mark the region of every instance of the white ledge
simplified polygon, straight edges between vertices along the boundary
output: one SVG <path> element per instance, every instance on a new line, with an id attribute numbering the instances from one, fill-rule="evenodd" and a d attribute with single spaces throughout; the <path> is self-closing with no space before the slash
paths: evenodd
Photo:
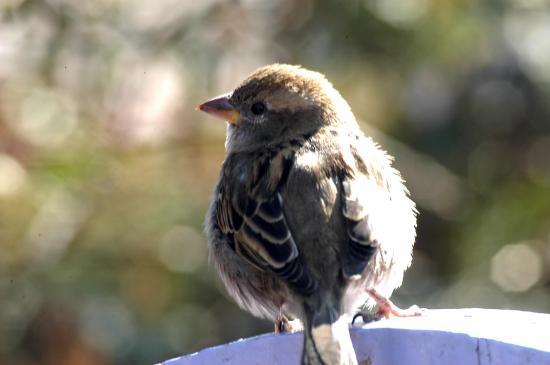
<path id="1" fill-rule="evenodd" d="M 407 318 L 394 318 L 351 328 L 351 336 L 360 365 L 418 365 L 422 364 L 447 365 L 494 365 L 498 364 L 509 365 L 531 364 L 536 365 L 550 365 L 550 314 L 505 310 L 472 309 L 450 309 L 446 310 L 429 310 L 423 317 Z M 301 332 L 292 334 L 268 334 L 240 340 L 227 344 L 206 349 L 199 352 L 163 362 L 162 365 L 250 365 L 299 364 L 303 338 Z"/>

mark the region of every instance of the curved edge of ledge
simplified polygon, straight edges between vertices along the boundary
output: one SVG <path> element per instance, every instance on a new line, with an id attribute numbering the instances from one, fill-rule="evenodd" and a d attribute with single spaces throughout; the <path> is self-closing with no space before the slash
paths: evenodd
<path id="1" fill-rule="evenodd" d="M 473 309 L 451 309 L 429 310 L 422 317 L 406 318 L 396 318 L 350 327 L 351 335 L 360 365 L 374 365 L 378 364 L 393 365 L 407 364 L 411 365 L 432 364 L 463 365 L 467 364 L 484 365 L 504 364 L 509 365 L 550 365 L 550 314 L 507 310 Z M 235 365 L 252 365 L 299 364 L 303 337 L 301 333 L 291 334 L 266 334 L 205 349 L 198 352 L 162 362 L 156 365 L 210 365 L 214 364 Z"/>

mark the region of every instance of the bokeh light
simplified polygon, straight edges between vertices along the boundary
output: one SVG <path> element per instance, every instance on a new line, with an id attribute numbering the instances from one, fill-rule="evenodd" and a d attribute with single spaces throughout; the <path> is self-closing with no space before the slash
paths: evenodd
<path id="1" fill-rule="evenodd" d="M 8 155 L 4 154 L 0 154 L 0 176 L 2 176 L 2 179 L 0 179 L 0 196 L 9 196 L 15 194 L 19 192 L 25 187 L 27 179 L 27 175 L 25 169 L 14 159 Z"/>
<path id="2" fill-rule="evenodd" d="M 534 250 L 528 243 L 507 244 L 499 250 L 492 259 L 491 264 L 491 278 L 499 287 L 505 291 L 520 292 L 525 292 L 536 284 L 542 278 L 542 259 L 539 253 Z"/>

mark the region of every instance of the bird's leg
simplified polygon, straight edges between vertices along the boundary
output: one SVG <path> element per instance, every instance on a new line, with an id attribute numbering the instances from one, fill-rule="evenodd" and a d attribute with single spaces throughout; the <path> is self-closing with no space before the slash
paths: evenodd
<path id="1" fill-rule="evenodd" d="M 374 289 L 370 289 L 366 291 L 376 302 L 379 308 L 377 314 L 384 317 L 388 319 L 391 317 L 411 317 L 420 316 L 423 314 L 424 310 L 415 305 L 410 307 L 406 309 L 402 309 L 398 307 L 394 304 L 387 298 L 381 295 Z"/>
<path id="2" fill-rule="evenodd" d="M 282 306 L 279 306 L 279 311 L 274 323 L 274 329 L 275 333 L 283 333 L 290 332 L 292 331 L 292 327 L 289 321 L 286 317 L 282 312 Z"/>
<path id="3" fill-rule="evenodd" d="M 277 333 L 291 333 L 303 330 L 303 326 L 299 319 L 289 320 L 282 312 L 282 307 L 283 306 L 279 307 L 279 311 L 274 323 L 274 331 Z"/>

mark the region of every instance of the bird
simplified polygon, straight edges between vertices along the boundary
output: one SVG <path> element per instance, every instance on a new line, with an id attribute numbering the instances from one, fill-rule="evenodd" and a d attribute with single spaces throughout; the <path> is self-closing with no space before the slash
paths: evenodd
<path id="1" fill-rule="evenodd" d="M 415 316 L 420 314 L 416 307 L 400 310 L 389 299 L 393 291 L 402 284 L 404 273 L 411 263 L 416 231 L 417 211 L 400 173 L 393 166 L 393 158 L 369 137 L 363 134 L 349 105 L 323 74 L 296 65 L 272 64 L 258 68 L 232 91 L 199 104 L 199 110 L 226 121 L 225 156 L 206 216 L 205 227 L 210 257 L 228 293 L 240 307 L 256 316 L 272 320 L 278 333 L 303 328 L 304 336 L 301 363 L 305 365 L 356 365 L 357 361 L 349 331 L 351 317 L 363 307 L 373 309 L 377 304 L 379 316 Z"/>

